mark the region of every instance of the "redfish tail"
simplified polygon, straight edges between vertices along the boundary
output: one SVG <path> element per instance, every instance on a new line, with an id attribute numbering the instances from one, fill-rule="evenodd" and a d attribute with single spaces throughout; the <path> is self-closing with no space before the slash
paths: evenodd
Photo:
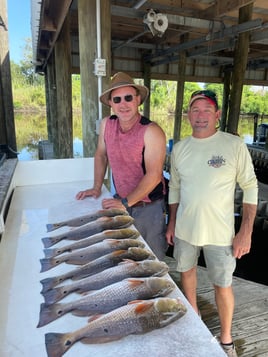
<path id="1" fill-rule="evenodd" d="M 53 249 L 47 248 L 49 249 L 43 249 L 43 251 L 46 259 L 47 258 L 52 258 L 56 256 L 57 256 L 57 249 Z"/>
<path id="2" fill-rule="evenodd" d="M 55 320 L 65 314 L 68 311 L 64 311 L 63 304 L 59 304 L 47 305 L 43 303 L 40 307 L 39 323 L 38 323 L 37 327 L 41 327 Z"/>
<path id="3" fill-rule="evenodd" d="M 45 259 L 40 259 L 41 267 L 41 271 L 39 272 L 44 272 L 49 270 L 59 265 L 64 261 L 63 259 L 51 258 L 43 258 Z"/>
<path id="4" fill-rule="evenodd" d="M 60 241 L 61 239 L 62 238 L 54 237 L 46 237 L 42 238 L 42 241 L 45 248 L 48 248 L 54 245 Z"/>
<path id="5" fill-rule="evenodd" d="M 49 305 L 53 304 L 59 301 L 69 294 L 72 291 L 68 291 L 65 287 L 57 287 L 59 288 L 54 288 L 50 290 L 42 292 L 41 293 L 43 296 L 46 304 Z"/>
<path id="6" fill-rule="evenodd" d="M 64 226 L 64 224 L 62 223 L 54 223 L 50 224 L 46 224 L 47 232 L 51 232 L 59 228 Z"/>
<path id="7" fill-rule="evenodd" d="M 53 277 L 49 278 L 46 278 L 40 281 L 41 285 L 42 283 L 42 288 L 41 293 L 43 293 L 53 288 L 61 282 L 65 280 L 64 277 Z"/>
<path id="8" fill-rule="evenodd" d="M 45 336 L 45 341 L 46 349 L 48 357 L 60 357 L 71 347 L 72 347 L 75 342 L 71 337 L 71 334 L 65 333 L 66 334 L 60 333 L 46 333 Z"/>
<path id="9" fill-rule="evenodd" d="M 58 248 L 51 248 L 43 249 L 43 251 L 46 259 L 47 258 L 54 258 L 58 256 L 59 255 L 60 255 L 65 252 L 69 250 L 64 249 L 66 248 L 64 247 L 60 248 L 60 247 Z"/>

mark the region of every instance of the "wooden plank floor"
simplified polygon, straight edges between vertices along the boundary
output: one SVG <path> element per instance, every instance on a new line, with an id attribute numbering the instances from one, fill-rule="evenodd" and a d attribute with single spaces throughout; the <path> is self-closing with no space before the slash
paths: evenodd
<path id="1" fill-rule="evenodd" d="M 235 308 L 233 322 L 233 337 L 236 345 L 237 351 L 239 357 L 268 357 L 268 286 L 256 283 L 239 278 L 234 277 L 233 284 L 236 305 Z M 198 303 L 201 313 L 202 319 L 211 332 L 213 336 L 218 336 L 220 330 L 218 317 L 214 297 L 214 289 L 207 277 L 206 268 L 198 267 Z M 166 256 L 166 262 L 170 268 L 170 274 L 173 279 L 180 288 L 180 274 L 175 271 L 175 259 Z"/>

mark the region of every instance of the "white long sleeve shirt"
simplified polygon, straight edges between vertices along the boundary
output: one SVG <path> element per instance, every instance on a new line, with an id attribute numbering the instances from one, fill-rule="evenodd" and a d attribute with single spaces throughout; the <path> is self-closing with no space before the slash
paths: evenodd
<path id="1" fill-rule="evenodd" d="M 179 203 L 176 220 L 175 235 L 179 238 L 197 246 L 201 246 L 209 244 L 222 246 L 231 245 L 234 234 L 234 193 L 237 182 L 243 191 L 243 203 L 257 204 L 258 196 L 257 181 L 249 152 L 246 146 L 240 138 L 231 134 L 218 131 L 213 136 L 203 139 L 198 139 L 191 136 L 175 144 L 171 156 L 171 167 L 169 187 L 169 204 Z"/>

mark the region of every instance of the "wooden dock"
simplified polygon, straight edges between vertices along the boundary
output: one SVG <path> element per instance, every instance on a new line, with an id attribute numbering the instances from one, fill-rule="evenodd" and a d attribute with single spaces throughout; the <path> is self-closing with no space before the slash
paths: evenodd
<path id="1" fill-rule="evenodd" d="M 268 286 L 256 283 L 236 277 L 233 278 L 233 286 L 235 297 L 235 308 L 233 322 L 233 336 L 237 351 L 239 357 L 268 357 Z M 198 288 L 197 292 L 198 298 L 198 303 L 203 321 L 214 336 L 218 336 L 220 329 L 217 311 L 214 299 L 214 289 L 207 277 L 206 268 L 202 267 L 198 267 Z M 172 278 L 180 288 L 180 274 L 175 271 L 175 259 L 166 256 L 166 261 L 170 268 L 170 274 Z"/>

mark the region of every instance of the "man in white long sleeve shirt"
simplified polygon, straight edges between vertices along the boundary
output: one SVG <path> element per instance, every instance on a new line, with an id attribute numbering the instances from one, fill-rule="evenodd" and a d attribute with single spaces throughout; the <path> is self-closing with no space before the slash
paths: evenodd
<path id="1" fill-rule="evenodd" d="M 196 269 L 200 250 L 203 250 L 209 277 L 215 288 L 215 295 L 221 327 L 221 333 L 219 337 L 221 345 L 228 356 L 237 356 L 233 342 L 231 332 L 234 304 L 234 297 L 232 287 L 232 276 L 235 269 L 236 259 L 250 252 L 251 238 L 258 199 L 257 181 L 249 152 L 246 146 L 240 138 L 231 134 L 222 132 L 216 129 L 220 116 L 217 99 L 215 93 L 207 90 L 193 92 L 189 105 L 188 116 L 192 129 L 193 135 L 175 144 L 171 156 L 171 173 L 169 185 L 169 222 L 166 235 L 167 241 L 170 245 L 174 245 L 174 257 L 177 261 L 177 270 L 181 272 L 181 282 L 184 293 L 196 312 L 198 312 L 196 293 L 197 282 Z M 241 226 L 239 231 L 235 236 L 234 225 L 234 193 L 237 182 L 243 191 L 243 214 Z"/>

